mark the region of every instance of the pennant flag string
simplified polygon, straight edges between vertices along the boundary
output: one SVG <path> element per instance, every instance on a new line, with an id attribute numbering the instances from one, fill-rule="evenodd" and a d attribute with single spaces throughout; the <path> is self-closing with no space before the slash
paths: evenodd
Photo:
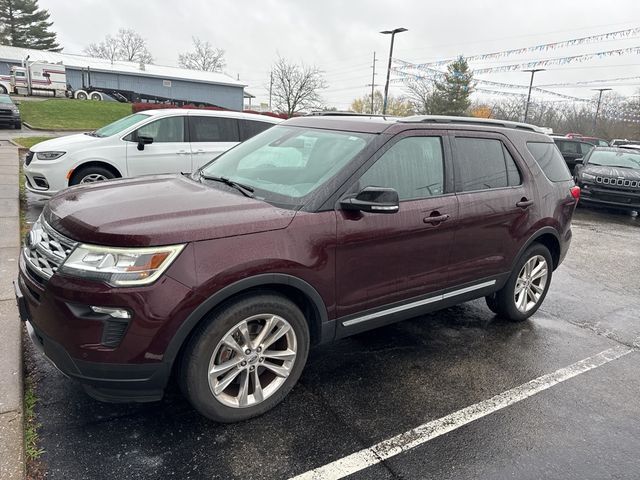
<path id="1" fill-rule="evenodd" d="M 526 69 L 556 65 L 563 65 L 597 59 L 601 59 L 615 56 L 632 55 L 636 55 L 640 54 L 640 46 L 598 52 L 564 57 L 559 57 L 523 63 L 483 68 L 473 69 L 470 71 L 474 74 L 520 71 Z M 435 70 L 430 67 L 430 64 L 416 64 L 398 59 L 393 60 L 400 65 L 399 69 Z"/>
<path id="2" fill-rule="evenodd" d="M 478 61 L 502 58 L 532 52 L 540 52 L 590 43 L 596 43 L 601 41 L 634 38 L 640 34 L 640 27 L 633 28 L 578 38 L 556 42 L 548 43 L 527 47 L 488 53 L 475 55 L 466 57 L 467 61 Z M 446 65 L 456 59 L 446 59 L 420 64 L 427 66 L 439 66 Z"/>

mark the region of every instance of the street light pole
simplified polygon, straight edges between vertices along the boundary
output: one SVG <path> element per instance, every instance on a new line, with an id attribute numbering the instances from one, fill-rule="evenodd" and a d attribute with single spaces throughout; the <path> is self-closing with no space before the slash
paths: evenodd
<path id="1" fill-rule="evenodd" d="M 408 29 L 402 27 L 391 30 L 382 31 L 379 33 L 386 34 L 390 34 L 391 38 L 389 56 L 386 81 L 384 93 L 383 108 L 382 114 L 386 115 L 387 106 L 388 98 L 388 93 L 390 78 L 390 73 L 392 62 L 392 58 L 394 43 L 394 38 L 396 33 L 400 33 L 408 31 Z"/>
<path id="2" fill-rule="evenodd" d="M 601 88 L 597 89 L 591 89 L 599 92 L 596 111 L 594 117 L 593 121 L 592 134 L 595 135 L 596 133 L 597 118 L 598 116 L 601 103 L 602 95 L 604 91 L 609 91 L 613 89 L 611 88 Z"/>
<path id="3" fill-rule="evenodd" d="M 533 82 L 534 77 L 535 73 L 541 71 L 545 71 L 545 69 L 528 69 L 522 71 L 526 72 L 530 72 L 531 73 L 530 84 L 529 86 L 527 99 L 525 109 L 524 118 L 524 122 L 526 122 L 528 117 L 528 113 L 530 101 Z"/>

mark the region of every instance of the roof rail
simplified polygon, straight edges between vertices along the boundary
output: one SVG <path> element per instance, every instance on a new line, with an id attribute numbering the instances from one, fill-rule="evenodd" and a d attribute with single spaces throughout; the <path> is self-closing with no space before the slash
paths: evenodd
<path id="1" fill-rule="evenodd" d="M 417 115 L 415 116 L 405 117 L 399 120 L 399 122 L 406 123 L 446 123 L 457 124 L 480 125 L 526 130 L 541 133 L 546 133 L 543 129 L 537 126 L 525 123 L 501 120 L 472 117 L 444 116 L 433 115 Z"/>
<path id="2" fill-rule="evenodd" d="M 313 111 L 305 115 L 308 116 L 340 116 L 371 117 L 376 117 L 393 119 L 398 118 L 393 116 L 387 115 L 375 114 L 365 113 L 361 113 L 346 111 Z"/>

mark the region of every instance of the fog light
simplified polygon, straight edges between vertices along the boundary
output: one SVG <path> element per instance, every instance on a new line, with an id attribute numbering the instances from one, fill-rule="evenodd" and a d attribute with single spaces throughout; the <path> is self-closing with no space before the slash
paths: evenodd
<path id="1" fill-rule="evenodd" d="M 90 306 L 91 310 L 96 313 L 109 315 L 114 318 L 125 319 L 131 319 L 131 313 L 125 309 L 108 307 Z"/>

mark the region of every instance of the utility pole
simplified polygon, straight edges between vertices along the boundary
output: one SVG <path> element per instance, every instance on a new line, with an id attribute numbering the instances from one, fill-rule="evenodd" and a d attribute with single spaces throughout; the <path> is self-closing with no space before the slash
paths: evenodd
<path id="1" fill-rule="evenodd" d="M 271 113 L 272 109 L 272 99 L 273 79 L 273 71 L 271 71 L 270 73 L 270 77 L 269 96 L 269 110 Z"/>
<path id="2" fill-rule="evenodd" d="M 377 85 L 378 86 L 375 82 L 375 78 L 376 72 L 375 74 L 376 60 L 376 52 L 374 51 L 373 55 L 372 72 L 373 70 L 372 77 L 372 83 L 366 86 L 371 86 L 371 102 L 370 113 L 374 115 L 374 89 Z"/>
<path id="3" fill-rule="evenodd" d="M 524 122 L 526 123 L 527 122 L 529 106 L 530 102 L 532 88 L 534 76 L 535 73 L 541 71 L 545 71 L 545 69 L 529 69 L 527 70 L 522 70 L 525 72 L 529 72 L 531 73 L 530 84 L 529 86 L 527 99 L 525 109 L 524 118 Z"/>
<path id="4" fill-rule="evenodd" d="M 599 113 L 601 102 L 603 92 L 612 90 L 612 88 L 601 88 L 597 89 L 591 89 L 599 92 L 597 103 L 597 106 L 593 121 L 592 133 L 595 137 L 596 132 L 597 118 Z"/>
<path id="5" fill-rule="evenodd" d="M 390 48 L 389 55 L 386 80 L 384 93 L 383 108 L 382 114 L 386 115 L 387 106 L 388 98 L 388 93 L 390 77 L 390 73 L 392 62 L 392 58 L 395 34 L 405 32 L 409 30 L 405 28 L 402 27 L 392 30 L 381 31 L 380 33 L 385 34 L 390 34 L 391 36 Z"/>

